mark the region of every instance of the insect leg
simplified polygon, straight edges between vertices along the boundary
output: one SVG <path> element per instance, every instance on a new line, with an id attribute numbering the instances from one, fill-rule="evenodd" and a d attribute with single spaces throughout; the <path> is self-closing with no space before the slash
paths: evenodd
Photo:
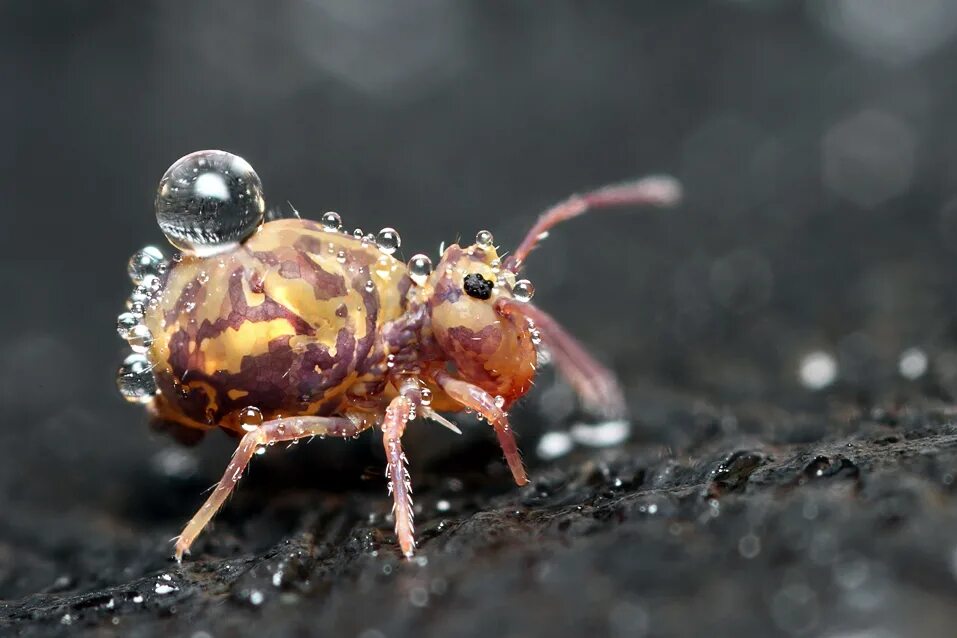
<path id="1" fill-rule="evenodd" d="M 402 448 L 401 439 L 408 422 L 414 418 L 414 407 L 417 402 L 408 393 L 404 392 L 392 400 L 387 408 L 382 425 L 383 437 L 383 444 L 387 460 L 386 473 L 389 483 L 389 490 L 394 499 L 393 513 L 395 524 L 395 530 L 401 550 L 406 557 L 412 557 L 415 548 L 411 491 L 411 482 L 407 466 L 407 458 Z"/>
<path id="2" fill-rule="evenodd" d="M 591 210 L 628 205 L 647 205 L 664 206 L 676 204 L 681 195 L 680 185 L 674 178 L 663 176 L 653 176 L 633 181 L 607 186 L 579 195 L 575 195 L 545 211 L 538 219 L 513 254 L 506 258 L 505 267 L 515 273 L 520 271 L 528 255 L 555 225 L 583 214 Z"/>
<path id="3" fill-rule="evenodd" d="M 495 403 L 495 399 L 486 391 L 477 386 L 455 378 L 446 372 L 439 371 L 435 376 L 435 380 L 451 398 L 469 409 L 473 410 L 487 420 L 493 427 L 516 484 L 523 485 L 528 483 L 527 475 L 515 439 L 514 433 L 509 424 L 508 415 Z"/>
<path id="4" fill-rule="evenodd" d="M 615 418 L 623 416 L 625 412 L 625 401 L 619 384 L 614 373 L 595 360 L 577 340 L 563 329 L 557 321 L 545 312 L 529 303 L 500 298 L 495 307 L 502 314 L 519 314 L 532 321 L 542 338 L 556 366 L 579 396 L 586 406 L 609 418 Z"/>
<path id="5" fill-rule="evenodd" d="M 237 484 L 257 449 L 263 446 L 278 442 L 289 441 L 316 436 L 350 437 L 358 434 L 372 425 L 371 421 L 353 421 L 344 417 L 291 417 L 267 421 L 243 436 L 223 476 L 204 504 L 188 523 L 181 534 L 175 541 L 175 558 L 180 562 L 196 538 L 222 506 Z"/>

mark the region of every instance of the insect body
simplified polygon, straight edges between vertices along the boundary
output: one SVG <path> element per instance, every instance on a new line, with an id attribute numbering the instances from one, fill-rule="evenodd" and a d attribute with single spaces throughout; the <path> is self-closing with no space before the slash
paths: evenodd
<path id="1" fill-rule="evenodd" d="M 552 225 L 593 208 L 644 203 L 663 205 L 677 201 L 679 188 L 668 178 L 648 178 L 574 197 L 544 213 L 513 255 L 499 256 L 491 234 L 482 230 L 470 247 L 448 246 L 433 271 L 430 259 L 420 253 L 404 264 L 393 256 L 400 243 L 398 232 L 385 228 L 376 236 L 342 232 L 338 214 L 326 213 L 319 222 L 295 218 L 263 222 L 265 206 L 258 177 L 243 159 L 220 151 L 203 151 L 183 157 L 163 176 L 157 196 L 157 218 L 168 239 L 183 253 L 168 263 L 156 248 L 144 248 L 131 259 L 130 274 L 137 286 L 118 325 L 134 352 L 118 371 L 118 389 L 129 399 L 147 404 L 158 418 L 201 430 L 224 427 L 242 437 L 223 478 L 175 542 L 178 560 L 228 497 L 257 450 L 273 443 L 317 436 L 352 437 L 371 427 L 381 430 L 399 545 L 407 557 L 414 551 L 410 482 L 400 438 L 408 423 L 420 415 L 457 431 L 440 413 L 473 410 L 493 427 L 517 484 L 528 482 L 507 415 L 509 407 L 530 389 L 538 365 L 537 345 L 543 341 L 557 366 L 588 405 L 610 415 L 622 414 L 624 403 L 614 376 L 599 364 L 548 315 L 530 303 L 533 287 L 519 276 L 526 257 Z"/>

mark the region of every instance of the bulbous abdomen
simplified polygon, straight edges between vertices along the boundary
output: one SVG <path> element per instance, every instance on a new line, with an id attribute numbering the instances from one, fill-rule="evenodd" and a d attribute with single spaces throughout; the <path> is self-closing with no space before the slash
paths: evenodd
<path id="1" fill-rule="evenodd" d="M 161 416 L 189 425 L 238 427 L 237 413 L 248 406 L 258 407 L 265 417 L 332 414 L 342 409 L 349 388 L 376 375 L 384 356 L 377 338 L 379 325 L 401 314 L 408 282 L 403 265 L 367 244 L 305 220 L 281 220 L 268 223 L 242 245 L 226 253 L 207 258 L 185 257 L 171 268 L 159 298 L 145 315 L 154 339 L 150 352 L 160 393 L 155 404 Z"/>

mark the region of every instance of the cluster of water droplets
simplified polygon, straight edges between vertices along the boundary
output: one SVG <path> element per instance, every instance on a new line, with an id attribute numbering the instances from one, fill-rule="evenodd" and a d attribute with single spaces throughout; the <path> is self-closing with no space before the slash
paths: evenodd
<path id="1" fill-rule="evenodd" d="M 121 395 L 130 402 L 139 403 L 148 402 L 158 393 L 152 371 L 153 366 L 149 358 L 149 350 L 153 342 L 153 336 L 144 322 L 144 315 L 151 304 L 156 303 L 156 299 L 162 287 L 162 277 L 170 265 L 161 251 L 153 246 L 147 246 L 134 254 L 129 260 L 128 273 L 135 288 L 126 302 L 127 309 L 117 317 L 117 332 L 129 345 L 132 353 L 127 356 L 117 371 L 116 378 L 117 387 Z"/>

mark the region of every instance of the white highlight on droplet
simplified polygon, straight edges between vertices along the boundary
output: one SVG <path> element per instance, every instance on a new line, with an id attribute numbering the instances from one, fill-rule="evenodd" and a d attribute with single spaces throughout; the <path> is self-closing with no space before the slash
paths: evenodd
<path id="1" fill-rule="evenodd" d="M 196 180 L 194 186 L 197 195 L 201 197 L 212 198 L 226 201 L 230 199 L 229 189 L 224 179 L 220 174 L 212 172 L 201 174 Z"/>

